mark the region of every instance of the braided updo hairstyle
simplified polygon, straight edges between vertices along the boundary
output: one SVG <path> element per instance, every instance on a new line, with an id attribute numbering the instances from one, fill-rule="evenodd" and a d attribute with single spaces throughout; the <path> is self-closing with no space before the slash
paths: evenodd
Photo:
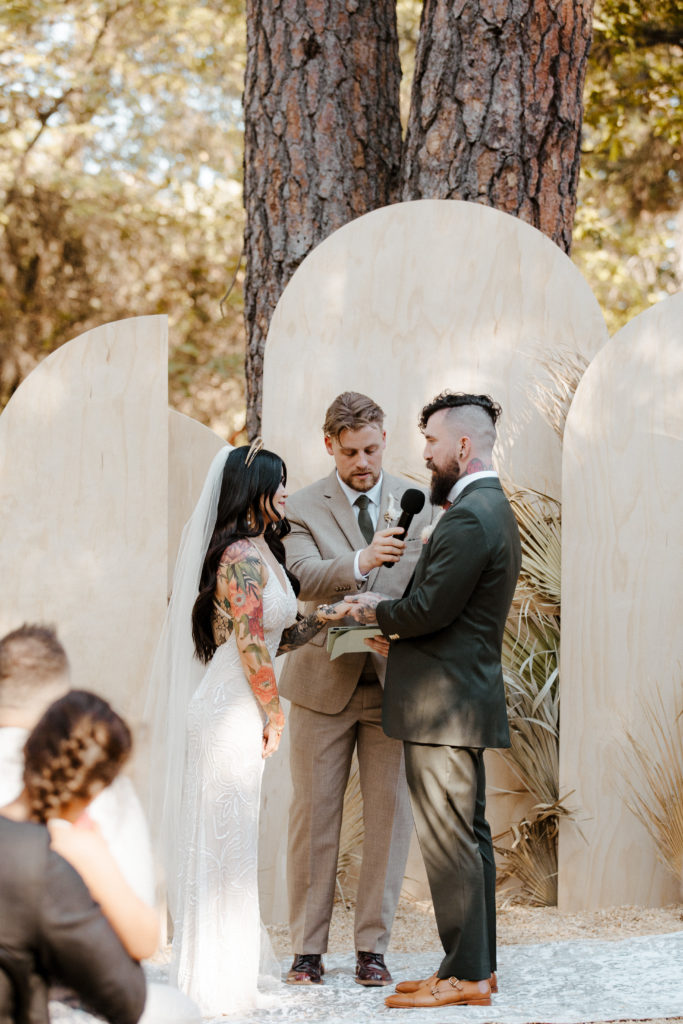
<path id="1" fill-rule="evenodd" d="M 130 731 L 127 725 L 105 700 L 88 691 L 72 690 L 49 707 L 28 737 L 24 749 L 24 783 L 30 809 L 30 820 L 42 823 L 59 816 L 74 799 L 91 800 L 115 778 L 130 753 L 132 744 Z"/>

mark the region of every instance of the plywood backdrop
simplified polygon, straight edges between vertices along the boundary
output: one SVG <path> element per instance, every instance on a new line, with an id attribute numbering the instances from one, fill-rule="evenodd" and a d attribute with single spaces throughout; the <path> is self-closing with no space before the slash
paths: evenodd
<path id="1" fill-rule="evenodd" d="M 330 236 L 305 259 L 284 291 L 272 319 L 265 354 L 263 432 L 266 443 L 286 458 L 292 490 L 330 472 L 330 461 L 322 445 L 321 428 L 326 407 L 343 389 L 369 393 L 387 412 L 388 445 L 385 464 L 391 473 L 422 472 L 422 441 L 416 425 L 420 408 L 442 389 L 489 392 L 504 406 L 498 454 L 503 469 L 519 485 L 531 485 L 557 498 L 560 491 L 560 442 L 538 411 L 533 397 L 537 383 L 546 378 L 543 355 L 561 348 L 590 358 L 607 339 L 604 319 L 592 291 L 571 261 L 540 232 L 519 220 L 482 205 L 449 200 L 423 200 L 386 207 L 353 221 Z"/>
<path id="2" fill-rule="evenodd" d="M 91 330 L 52 353 L 24 381 L 0 416 L 0 635 L 26 621 L 54 623 L 71 659 L 73 686 L 95 689 L 108 698 L 135 723 L 140 713 L 143 677 L 165 609 L 166 575 L 167 468 L 167 317 L 153 316 L 120 321 Z"/>
<path id="3" fill-rule="evenodd" d="M 544 362 L 546 355 L 560 350 L 576 353 L 588 361 L 608 339 L 605 322 L 594 295 L 570 259 L 542 234 L 520 220 L 478 204 L 451 201 L 427 200 L 396 205 L 370 213 L 335 232 L 306 258 L 284 291 L 271 322 L 265 354 L 263 432 L 265 443 L 286 458 L 290 492 L 330 472 L 334 465 L 324 449 L 321 430 L 325 409 L 336 395 L 346 389 L 367 393 L 385 409 L 388 443 L 384 464 L 391 473 L 424 475 L 421 436 L 417 428 L 419 409 L 443 388 L 490 393 L 504 408 L 497 454 L 501 470 L 519 486 L 528 485 L 560 498 L 561 450 L 559 439 L 537 410 L 537 385 L 548 380 Z M 488 753 L 489 812 L 495 834 L 529 810 L 529 799 L 495 792 L 519 788 L 498 754 Z M 405 884 L 413 895 L 426 896 L 421 857 L 413 845 Z"/>
<path id="4" fill-rule="evenodd" d="M 575 791 L 568 801 L 578 809 L 583 838 L 572 825 L 562 825 L 559 850 L 559 900 L 561 909 L 570 910 L 624 904 L 662 905 L 678 898 L 678 884 L 657 861 L 655 844 L 625 805 L 620 770 L 626 728 L 644 738 L 641 704 L 651 702 L 658 689 L 669 717 L 683 708 L 683 631 L 681 627 L 681 579 L 683 575 L 683 294 L 658 304 L 623 328 L 596 357 L 580 384 L 567 420 L 564 444 L 562 587 L 562 624 L 560 784 L 562 792 Z M 654 764 L 659 755 L 650 742 Z"/>

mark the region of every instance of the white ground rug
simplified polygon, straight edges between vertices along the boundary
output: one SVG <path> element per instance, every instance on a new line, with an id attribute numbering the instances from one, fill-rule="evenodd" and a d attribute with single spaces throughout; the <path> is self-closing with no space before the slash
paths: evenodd
<path id="1" fill-rule="evenodd" d="M 584 1024 L 596 1021 L 642 1020 L 683 1017 L 683 931 L 672 934 L 633 937 L 617 941 L 587 940 L 502 947 L 499 952 L 499 993 L 493 995 L 491 1007 L 450 1007 L 439 1009 L 390 1010 L 384 1006 L 384 999 L 394 988 L 363 988 L 353 982 L 354 959 L 353 954 L 325 956 L 325 985 L 305 988 L 283 985 L 274 1007 L 239 1016 L 215 1019 L 239 1024 L 387 1024 L 391 1021 L 419 1024 L 480 1024 Z M 439 954 L 392 953 L 387 960 L 395 980 L 429 976 L 438 964 Z M 86 1014 L 65 1011 L 51 1003 L 52 1021 L 85 1021 Z M 147 969 L 151 980 L 162 981 L 165 968 L 152 964 Z M 283 970 L 290 966 L 286 959 Z"/>

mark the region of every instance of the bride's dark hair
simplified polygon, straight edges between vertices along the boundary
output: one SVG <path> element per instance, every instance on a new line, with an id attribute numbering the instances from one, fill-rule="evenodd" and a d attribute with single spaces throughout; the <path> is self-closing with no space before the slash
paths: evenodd
<path id="1" fill-rule="evenodd" d="M 206 664 L 217 650 L 212 627 L 213 606 L 218 568 L 223 551 L 235 540 L 257 536 L 263 533 L 268 546 L 289 577 L 295 593 L 299 591 L 298 579 L 286 568 L 285 550 L 281 539 L 291 530 L 288 521 L 280 516 L 273 504 L 274 497 L 281 484 L 286 484 L 286 468 L 281 458 L 272 452 L 262 449 L 252 456 L 247 466 L 247 456 L 251 450 L 249 446 L 242 446 L 229 452 L 224 468 L 215 525 L 203 563 L 199 585 L 199 593 L 192 610 L 192 633 L 197 657 Z M 266 523 L 262 503 L 276 520 Z"/>

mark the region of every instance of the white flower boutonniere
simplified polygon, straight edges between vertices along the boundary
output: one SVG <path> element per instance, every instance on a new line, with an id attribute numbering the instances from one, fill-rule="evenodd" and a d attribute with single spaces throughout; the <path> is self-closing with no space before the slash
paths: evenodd
<path id="1" fill-rule="evenodd" d="M 441 510 L 431 524 L 427 525 L 421 532 L 421 539 L 423 544 L 426 544 L 430 537 L 433 531 L 440 519 L 443 514 L 443 510 Z"/>
<path id="2" fill-rule="evenodd" d="M 398 519 L 401 511 L 401 508 L 395 497 L 393 493 L 389 495 L 387 507 L 383 517 L 388 527 L 392 524 L 393 521 Z"/>

